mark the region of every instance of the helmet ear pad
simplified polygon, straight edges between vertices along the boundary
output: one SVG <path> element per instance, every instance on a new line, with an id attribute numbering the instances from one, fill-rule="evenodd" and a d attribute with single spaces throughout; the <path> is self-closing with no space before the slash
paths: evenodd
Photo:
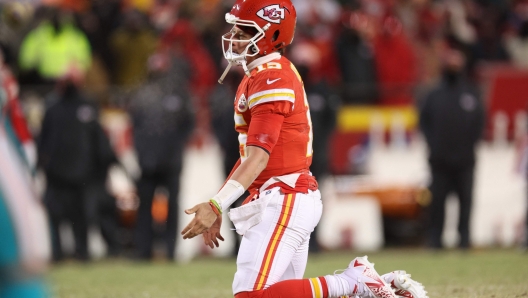
<path id="1" fill-rule="evenodd" d="M 271 40 L 273 43 L 276 42 L 280 35 L 280 31 L 278 30 L 276 30 L 273 34 Z M 274 49 L 277 50 L 277 51 L 286 46 L 285 42 L 279 42 L 274 45 Z"/>
<path id="2" fill-rule="evenodd" d="M 275 42 L 278 38 L 280 34 L 280 32 L 281 31 L 277 30 L 273 33 L 273 35 L 271 39 L 272 42 Z"/>

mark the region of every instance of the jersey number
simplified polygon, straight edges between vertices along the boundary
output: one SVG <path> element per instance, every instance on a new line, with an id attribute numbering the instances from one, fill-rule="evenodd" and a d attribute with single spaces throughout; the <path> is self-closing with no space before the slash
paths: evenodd
<path id="1" fill-rule="evenodd" d="M 313 130 L 310 111 L 309 105 L 303 82 L 301 77 L 297 70 L 293 64 L 290 65 L 292 69 L 296 74 L 303 88 L 304 103 L 306 108 L 306 116 L 308 121 L 309 127 L 309 137 L 307 145 L 307 149 L 306 156 L 309 157 L 313 155 L 313 150 L 312 146 L 313 140 Z"/>

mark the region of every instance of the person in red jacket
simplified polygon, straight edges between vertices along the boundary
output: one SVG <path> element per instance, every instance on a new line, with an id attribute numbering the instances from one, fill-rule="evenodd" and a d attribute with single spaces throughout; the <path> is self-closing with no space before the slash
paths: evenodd
<path id="1" fill-rule="evenodd" d="M 15 142 L 21 150 L 23 154 L 24 160 L 31 171 L 35 170 L 36 162 L 36 145 L 27 124 L 19 99 L 19 86 L 17 81 L 7 64 L 4 63 L 3 55 L 0 51 L 0 87 L 4 93 L 6 102 L 3 108 L 9 124 L 10 129 L 15 137 Z"/>

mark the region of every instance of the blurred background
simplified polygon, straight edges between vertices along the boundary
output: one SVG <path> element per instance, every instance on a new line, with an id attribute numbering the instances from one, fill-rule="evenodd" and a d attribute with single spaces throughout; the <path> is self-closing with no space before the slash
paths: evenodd
<path id="1" fill-rule="evenodd" d="M 13 148 L 17 148 L 25 183 L 34 191 L 32 201 L 42 205 L 50 226 L 51 258 L 57 262 L 72 257 L 82 261 L 106 257 L 129 257 L 141 260 L 161 258 L 186 262 L 200 255 L 232 256 L 236 251 L 238 237 L 231 231 L 229 220 L 224 221 L 225 244 L 213 252 L 197 240 L 179 241 L 179 232 L 190 219 L 181 211 L 215 194 L 238 157 L 237 136 L 233 128 L 232 101 L 243 73 L 231 70 L 222 86 L 216 82 L 225 67 L 220 37 L 231 29 L 223 18 L 234 2 L 223 0 L 23 0 L 0 2 L 0 41 L 2 56 L 2 121 L 11 122 Z M 509 247 L 525 245 L 527 204 L 526 191 L 528 80 L 528 0 L 293 0 L 298 16 L 295 39 L 284 55 L 296 65 L 303 78 L 310 105 L 314 130 L 314 159 L 311 169 L 320 184 L 326 209 L 313 239 L 312 251 L 347 249 L 370 251 L 391 247 L 427 247 L 432 176 L 428 160 L 428 144 L 421 128 L 421 108 L 434 91 L 465 77 L 459 104 L 469 112 L 482 105 L 474 162 L 474 183 L 469 227 L 472 247 Z M 459 202 L 450 193 L 443 223 L 442 247 L 460 247 L 458 232 Z M 9 182 L 4 182 L 1 189 L 7 193 Z M 446 117 L 445 122 L 466 123 Z"/>

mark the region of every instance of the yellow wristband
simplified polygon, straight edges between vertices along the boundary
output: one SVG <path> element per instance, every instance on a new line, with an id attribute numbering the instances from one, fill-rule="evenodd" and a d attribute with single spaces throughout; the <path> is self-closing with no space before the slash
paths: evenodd
<path id="1" fill-rule="evenodd" d="M 211 203 L 217 208 L 220 214 L 222 214 L 222 210 L 219 204 L 213 199 L 211 199 L 210 202 Z"/>

